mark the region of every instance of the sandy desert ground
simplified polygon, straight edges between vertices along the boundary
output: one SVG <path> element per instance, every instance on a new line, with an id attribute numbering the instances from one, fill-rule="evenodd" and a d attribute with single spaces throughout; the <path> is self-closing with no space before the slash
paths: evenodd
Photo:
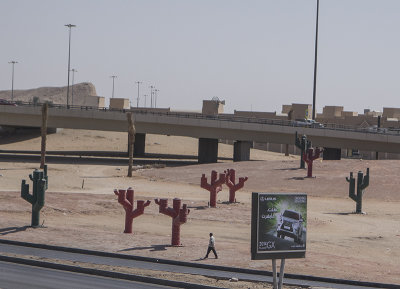
<path id="1" fill-rule="evenodd" d="M 267 270 L 271 270 L 271 261 L 250 261 L 250 230 L 251 192 L 306 192 L 308 197 L 307 249 L 306 258 L 287 260 L 285 272 L 387 283 L 400 284 L 400 181 L 398 177 L 400 162 L 387 160 L 371 161 L 360 160 L 318 161 L 314 162 L 314 179 L 304 178 L 306 171 L 299 168 L 299 157 L 252 150 L 251 155 L 252 161 L 235 163 L 228 159 L 232 157 L 232 145 L 219 145 L 219 156 L 224 157 L 216 164 L 197 165 L 194 158 L 182 163 L 159 159 L 137 161 L 133 178 L 127 178 L 127 160 L 122 158 L 70 157 L 48 157 L 49 188 L 46 194 L 46 204 L 41 213 L 45 228 L 30 229 L 30 205 L 20 198 L 20 184 L 39 164 L 39 160 L 28 155 L 14 158 L 4 154 L 0 155 L 0 238 L 100 250 L 145 256 Z M 48 136 L 48 151 L 105 151 L 122 152 L 126 150 L 126 134 L 120 133 L 65 130 Z M 212 169 L 222 172 L 229 168 L 235 168 L 237 176 L 249 176 L 244 188 L 236 194 L 237 203 L 228 205 L 228 191 L 226 185 L 218 195 L 217 208 L 208 208 L 209 193 L 199 187 L 202 172 L 209 177 Z M 181 232 L 182 247 L 170 247 L 171 229 L 171 218 L 158 213 L 158 208 L 152 199 L 161 197 L 173 198 L 181 197 L 191 210 L 186 224 L 182 225 Z M 152 200 L 152 204 L 145 209 L 145 214 L 134 220 L 133 228 L 134 234 L 123 234 L 124 222 L 124 212 L 112 190 L 116 188 L 125 189 L 133 186 L 136 199 Z M 147 135 L 146 153 L 195 155 L 197 151 L 197 140 L 188 138 Z M 363 215 L 354 214 L 355 202 L 348 198 L 348 184 L 344 179 L 351 172 L 364 171 L 370 167 L 371 180 L 364 197 Z M 25 138 L 18 136 L 0 137 L 0 150 L 40 150 L 40 138 Z M 219 259 L 200 260 L 205 254 L 209 233 L 214 231 Z"/>

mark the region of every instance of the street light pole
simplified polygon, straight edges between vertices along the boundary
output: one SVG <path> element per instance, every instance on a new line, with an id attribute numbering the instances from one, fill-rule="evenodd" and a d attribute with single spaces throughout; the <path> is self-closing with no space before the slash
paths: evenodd
<path id="1" fill-rule="evenodd" d="M 68 75 L 67 92 L 67 107 L 69 107 L 69 87 L 70 69 L 70 59 L 71 41 L 71 33 L 72 27 L 76 27 L 76 25 L 70 24 L 66 24 L 68 25 L 63 25 L 69 28 L 69 42 L 68 59 Z"/>
<path id="2" fill-rule="evenodd" d="M 11 97 L 11 101 L 13 101 L 13 97 L 14 85 L 14 65 L 19 62 L 12 60 L 14 61 L 10 61 L 9 64 L 12 64 L 12 84 Z"/>
<path id="3" fill-rule="evenodd" d="M 71 69 L 72 73 L 72 79 L 71 94 L 71 104 L 73 107 L 73 100 L 74 100 L 73 96 L 74 96 L 73 92 L 74 80 L 74 76 L 75 72 L 79 72 L 75 69 Z"/>
<path id="4" fill-rule="evenodd" d="M 151 92 L 151 96 L 150 94 L 151 98 L 151 108 L 153 108 L 153 92 L 154 94 L 153 89 L 156 87 L 152 85 L 150 86 Z"/>
<path id="5" fill-rule="evenodd" d="M 114 98 L 114 81 L 116 77 L 117 79 L 117 76 L 113 75 L 109 77 L 112 78 L 113 82 L 112 91 L 112 98 Z"/>
<path id="6" fill-rule="evenodd" d="M 149 95 L 145 94 L 144 97 L 145 99 L 145 103 L 144 107 L 147 107 L 147 96 Z"/>
<path id="7" fill-rule="evenodd" d="M 134 82 L 137 84 L 138 88 L 137 103 L 137 109 L 139 106 L 139 98 L 140 96 L 139 91 L 139 87 L 142 82 L 138 81 Z"/>
<path id="8" fill-rule="evenodd" d="M 316 87 L 317 67 L 317 58 L 318 52 L 317 54 L 318 48 L 318 33 L 319 13 L 319 0 L 317 0 L 316 22 L 316 28 L 315 45 L 315 49 L 314 68 L 314 75 L 313 92 L 313 96 L 312 115 L 312 119 L 315 120 L 316 114 Z"/>
<path id="9" fill-rule="evenodd" d="M 155 107 L 156 109 L 157 106 L 157 96 L 159 91 L 160 90 L 156 89 L 154 91 Z"/>

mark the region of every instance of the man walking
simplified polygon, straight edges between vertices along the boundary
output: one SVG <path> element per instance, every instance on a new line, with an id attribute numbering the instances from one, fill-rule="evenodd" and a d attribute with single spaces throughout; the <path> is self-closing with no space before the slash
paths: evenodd
<path id="1" fill-rule="evenodd" d="M 215 238 L 213 237 L 213 233 L 210 233 L 209 236 L 210 236 L 209 243 L 206 256 L 205 255 L 204 259 L 208 258 L 209 253 L 210 253 L 212 250 L 215 257 L 215 259 L 218 259 L 218 256 L 215 249 Z"/>

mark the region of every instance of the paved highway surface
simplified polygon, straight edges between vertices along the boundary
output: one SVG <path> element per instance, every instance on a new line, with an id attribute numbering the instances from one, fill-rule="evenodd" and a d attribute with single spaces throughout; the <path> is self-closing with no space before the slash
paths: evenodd
<path id="1" fill-rule="evenodd" d="M 0 262 L 0 288 L 3 289 L 55 289 L 53 288 L 62 289 L 106 289 L 133 288 L 137 289 L 166 288 L 172 288 L 174 287 L 161 286 L 153 284 L 149 284 L 102 277 L 49 269 L 30 266 L 4 262 Z"/>
<path id="2" fill-rule="evenodd" d="M 210 265 L 210 269 L 198 268 L 194 267 L 174 265 L 128 259 L 124 259 L 98 256 L 73 253 L 43 249 L 5 244 L 0 244 L 0 252 L 4 252 L 25 255 L 30 255 L 49 258 L 74 261 L 108 265 L 155 270 L 193 274 L 208 276 L 215 276 L 228 279 L 234 277 L 239 278 L 239 280 L 251 280 L 268 282 L 272 282 L 272 276 L 259 275 L 235 272 L 230 272 L 221 270 L 217 270 Z M 364 286 L 359 286 L 329 283 L 285 278 L 284 283 L 288 285 L 306 285 L 316 287 L 338 288 L 349 289 L 356 289 L 367 288 Z"/>

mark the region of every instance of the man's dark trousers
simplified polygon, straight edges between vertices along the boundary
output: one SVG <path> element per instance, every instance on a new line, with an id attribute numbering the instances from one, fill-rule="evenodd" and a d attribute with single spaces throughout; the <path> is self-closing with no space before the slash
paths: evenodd
<path id="1" fill-rule="evenodd" d="M 209 253 L 212 251 L 214 254 L 216 259 L 218 259 L 218 256 L 214 247 L 210 247 L 209 245 L 205 259 L 206 258 L 208 258 Z"/>

